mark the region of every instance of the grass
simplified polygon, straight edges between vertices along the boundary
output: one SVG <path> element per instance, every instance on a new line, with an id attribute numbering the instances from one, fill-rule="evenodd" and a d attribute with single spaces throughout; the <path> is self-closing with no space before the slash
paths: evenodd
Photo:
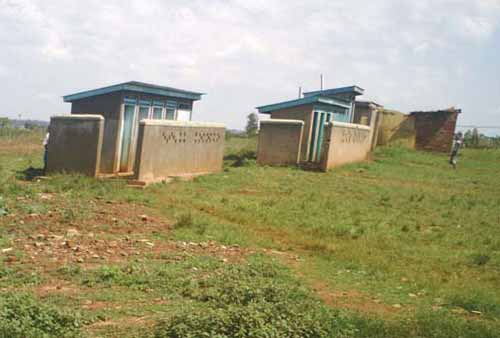
<path id="1" fill-rule="evenodd" d="M 0 256 L 0 293 L 29 294 L 60 311 L 81 311 L 83 334 L 92 337 L 181 336 L 237 336 L 237 327 L 257 337 L 291 335 L 317 337 L 494 337 L 500 330 L 500 151 L 464 149 L 457 171 L 448 166 L 446 156 L 391 148 L 377 149 L 374 161 L 342 167 L 326 173 L 310 172 L 292 168 L 259 167 L 255 165 L 256 139 L 230 136 L 227 141 L 224 172 L 200 177 L 192 181 L 155 185 L 143 190 L 129 189 L 122 180 L 97 180 L 76 175 L 56 175 L 44 180 L 30 180 L 24 169 L 41 167 L 41 134 L 32 133 L 0 135 L 0 249 L 13 248 Z M 81 234 L 74 238 L 64 238 L 67 228 L 76 228 Z M 302 317 L 300 309 L 308 309 L 309 317 Z M 281 298 L 266 298 L 266 292 Z M 147 222 L 141 220 L 141 214 L 147 214 Z"/>

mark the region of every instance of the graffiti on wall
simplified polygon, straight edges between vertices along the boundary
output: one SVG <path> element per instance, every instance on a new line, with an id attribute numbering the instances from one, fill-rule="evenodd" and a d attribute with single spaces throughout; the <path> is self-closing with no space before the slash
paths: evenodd
<path id="1" fill-rule="evenodd" d="M 224 138 L 223 133 L 219 132 L 202 132 L 188 133 L 185 131 L 170 131 L 168 132 L 162 132 L 162 139 L 165 144 L 172 143 L 193 143 L 197 144 L 216 143 L 221 142 Z"/>
<path id="2" fill-rule="evenodd" d="M 342 143 L 348 143 L 355 144 L 364 143 L 368 140 L 369 136 L 369 132 L 365 130 L 356 129 L 350 128 L 342 128 L 341 144 Z"/>

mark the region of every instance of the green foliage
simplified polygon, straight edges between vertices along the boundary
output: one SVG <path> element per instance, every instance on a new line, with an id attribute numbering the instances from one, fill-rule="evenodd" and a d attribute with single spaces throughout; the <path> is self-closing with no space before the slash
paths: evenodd
<path id="1" fill-rule="evenodd" d="M 31 296 L 20 294 L 0 294 L 0 338 L 73 338 L 80 337 L 80 324 L 78 318 L 41 303 Z"/>
<path id="2" fill-rule="evenodd" d="M 397 321 L 386 321 L 358 316 L 354 317 L 353 323 L 356 327 L 358 331 L 356 337 L 361 338 L 399 338 L 403 337 L 426 338 L 473 338 L 477 337 L 486 338 L 494 338 L 498 337 L 495 327 L 491 325 L 475 320 L 465 320 L 451 315 L 444 311 L 439 311 L 435 312 L 429 311 L 421 311 L 416 314 L 414 319 L 405 319 Z"/>
<path id="3" fill-rule="evenodd" d="M 5 202 L 2 196 L 0 196 L 0 217 L 5 216 L 8 214 L 8 210 L 5 204 Z"/>
<path id="4" fill-rule="evenodd" d="M 494 318 L 500 318 L 500 303 L 496 301 L 492 295 L 485 292 L 481 290 L 473 290 L 467 293 L 455 294 L 449 297 L 448 298 L 448 306 L 452 308 L 456 307 L 464 309 L 468 311 L 475 311 Z"/>
<path id="5" fill-rule="evenodd" d="M 254 136 L 257 134 L 258 130 L 258 115 L 255 113 L 249 113 L 251 114 L 247 115 L 247 122 L 245 130 L 248 136 Z"/>
<path id="6" fill-rule="evenodd" d="M 174 229 L 180 230 L 178 229 L 190 230 L 194 231 L 197 235 L 202 235 L 206 232 L 207 228 L 207 223 L 197 220 L 194 219 L 191 213 L 187 213 L 185 214 L 181 214 L 178 218 L 176 222 L 173 226 L 173 230 Z"/>
<path id="7" fill-rule="evenodd" d="M 245 266 L 231 266 L 219 271 L 216 275 L 199 282 L 197 288 L 185 290 L 185 295 L 197 301 L 193 306 L 187 306 L 169 318 L 158 323 L 155 333 L 155 338 L 186 337 L 310 337 L 353 337 L 354 330 L 347 320 L 336 312 L 325 307 L 295 282 L 287 278 L 282 268 L 272 263 L 267 263 L 258 259 Z"/>

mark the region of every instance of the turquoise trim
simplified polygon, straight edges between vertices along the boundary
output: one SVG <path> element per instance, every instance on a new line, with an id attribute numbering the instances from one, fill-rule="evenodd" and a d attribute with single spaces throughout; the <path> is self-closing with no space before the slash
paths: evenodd
<path id="1" fill-rule="evenodd" d="M 320 103 L 329 106 L 335 107 L 339 107 L 349 109 L 350 105 L 344 103 L 339 100 L 332 98 L 321 96 L 309 96 L 304 98 L 288 101 L 286 101 L 274 104 L 264 106 L 256 107 L 260 113 L 270 113 L 273 111 L 304 105 L 309 104 Z"/>
<path id="2" fill-rule="evenodd" d="M 144 106 L 151 106 L 151 100 L 139 100 L 139 105 Z"/>
<path id="3" fill-rule="evenodd" d="M 317 129 L 318 119 L 318 117 L 319 113 L 315 111 L 314 114 L 313 121 L 313 125 L 311 139 L 310 147 L 309 152 L 309 161 L 313 161 L 314 157 L 315 142 Z"/>
<path id="4" fill-rule="evenodd" d="M 304 96 L 308 97 L 309 96 L 314 96 L 319 95 L 326 96 L 342 94 L 351 93 L 356 96 L 365 94 L 364 93 L 364 89 L 360 87 L 356 86 L 350 86 L 346 87 L 334 88 L 329 89 L 307 92 L 304 93 Z"/>
<path id="5" fill-rule="evenodd" d="M 135 98 L 131 99 L 133 98 L 124 98 L 124 103 L 127 104 L 131 104 L 135 105 L 137 102 L 137 101 Z"/>
<path id="6" fill-rule="evenodd" d="M 154 100 L 153 102 L 153 106 L 162 107 L 164 107 L 165 104 L 166 103 L 162 101 L 158 101 Z"/>
<path id="7" fill-rule="evenodd" d="M 133 81 L 129 82 L 106 87 L 96 89 L 63 96 L 64 102 L 70 102 L 81 99 L 121 91 L 130 91 L 149 94 L 194 100 L 200 100 L 203 93 L 192 92 L 174 88 L 154 85 Z"/>
<path id="8" fill-rule="evenodd" d="M 321 113 L 320 114 L 320 123 L 317 141 L 315 159 L 318 163 L 321 157 L 321 150 L 323 138 L 324 127 L 326 115 L 327 114 L 323 112 Z"/>

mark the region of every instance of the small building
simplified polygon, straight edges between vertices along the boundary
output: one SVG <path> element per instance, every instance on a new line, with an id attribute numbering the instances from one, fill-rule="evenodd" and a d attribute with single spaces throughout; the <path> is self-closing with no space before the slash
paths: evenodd
<path id="1" fill-rule="evenodd" d="M 415 128 L 415 149 L 420 150 L 439 152 L 450 152 L 452 148 L 453 142 L 458 116 L 462 111 L 453 107 L 445 110 L 410 112 L 410 117 L 414 118 Z"/>
<path id="2" fill-rule="evenodd" d="M 100 114 L 105 119 L 99 173 L 104 174 L 127 174 L 133 171 L 139 126 L 139 122 L 144 119 L 191 121 L 194 102 L 201 99 L 203 93 L 144 83 L 135 81 L 105 87 L 63 96 L 64 102 L 71 102 L 71 114 Z"/>
<path id="3" fill-rule="evenodd" d="M 304 97 L 298 99 L 257 107 L 259 114 L 269 114 L 272 119 L 299 120 L 304 122 L 301 150 L 300 162 L 318 162 L 320 158 L 324 126 L 332 121 L 349 123 L 353 122 L 355 107 L 356 97 L 364 93 L 364 89 L 357 86 L 352 86 L 348 87 L 336 88 L 304 93 Z"/>

